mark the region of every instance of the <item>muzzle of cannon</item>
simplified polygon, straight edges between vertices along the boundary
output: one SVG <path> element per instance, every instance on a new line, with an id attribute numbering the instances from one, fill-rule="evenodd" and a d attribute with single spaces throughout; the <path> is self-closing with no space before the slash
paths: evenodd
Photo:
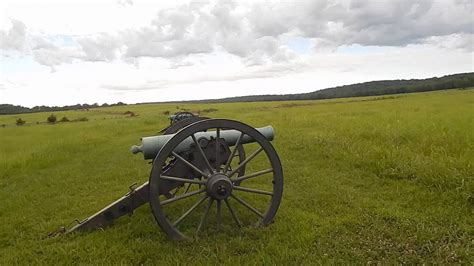
<path id="1" fill-rule="evenodd" d="M 78 222 L 75 226 L 65 231 L 66 233 L 102 228 L 120 216 L 133 214 L 133 210 L 149 202 L 154 219 L 165 233 L 172 239 L 178 240 L 194 238 L 205 232 L 209 234 L 225 229 L 232 230 L 247 226 L 266 226 L 272 222 L 278 209 L 283 191 L 283 175 L 281 163 L 275 150 L 270 142 L 274 139 L 274 129 L 270 126 L 254 128 L 238 121 L 223 119 L 211 119 L 188 115 L 171 123 L 170 126 L 162 130 L 163 135 L 142 138 L 140 146 L 131 146 L 132 153 L 143 153 L 144 160 L 151 160 L 152 168 L 148 181 L 137 187 L 131 186 L 128 193 L 88 218 Z"/>

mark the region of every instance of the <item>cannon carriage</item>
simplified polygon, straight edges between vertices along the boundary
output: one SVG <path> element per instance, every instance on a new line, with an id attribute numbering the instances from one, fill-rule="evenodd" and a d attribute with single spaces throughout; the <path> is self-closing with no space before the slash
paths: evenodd
<path id="1" fill-rule="evenodd" d="M 186 118 L 179 119 L 175 116 L 170 118 L 170 126 L 161 131 L 162 135 L 147 137 L 142 137 L 140 146 L 132 146 L 131 151 L 134 154 L 142 153 L 145 160 L 151 160 L 152 168 L 148 181 L 137 187 L 131 187 L 128 193 L 88 218 L 66 231 L 66 233 L 102 228 L 123 215 L 131 215 L 136 208 L 149 203 L 154 218 L 163 231 L 173 240 L 190 239 L 205 231 L 227 228 L 253 226 L 266 226 L 272 222 L 280 204 L 283 190 L 283 175 L 281 163 L 277 154 L 271 143 L 274 137 L 274 131 L 271 126 L 255 128 L 240 122 L 226 119 L 211 119 L 188 114 Z"/>

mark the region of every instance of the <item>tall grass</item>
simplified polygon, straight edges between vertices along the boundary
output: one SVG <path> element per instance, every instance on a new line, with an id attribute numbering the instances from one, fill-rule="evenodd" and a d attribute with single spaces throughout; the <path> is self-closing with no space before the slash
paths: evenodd
<path id="1" fill-rule="evenodd" d="M 247 228 L 240 232 L 210 234 L 190 243 L 175 243 L 167 240 L 152 218 L 148 206 L 143 206 L 130 218 L 124 217 L 102 231 L 75 234 L 51 239 L 43 238 L 46 233 L 77 218 L 85 218 L 128 191 L 128 184 L 146 181 L 151 166 L 128 151 L 130 145 L 138 143 L 140 136 L 154 135 L 169 123 L 164 111 L 176 110 L 175 105 L 144 105 L 104 108 L 81 111 L 57 112 L 57 116 L 73 119 L 87 117 L 88 121 L 77 123 L 35 124 L 45 120 L 49 113 L 20 115 L 27 123 L 22 127 L 14 125 L 17 115 L 0 116 L 0 143 L 0 264 L 20 263 L 63 264 L 108 264 L 115 263 L 138 264 L 238 264 L 302 264 L 348 262 L 440 263 L 473 261 L 474 153 L 474 90 L 452 90 L 385 97 L 372 97 L 318 101 L 179 105 L 190 110 L 215 109 L 209 116 L 240 120 L 256 127 L 271 124 L 277 132 L 273 143 L 281 158 L 285 174 L 285 188 L 283 201 L 274 223 L 266 228 Z M 138 115 L 133 117 L 122 115 L 127 110 Z"/>

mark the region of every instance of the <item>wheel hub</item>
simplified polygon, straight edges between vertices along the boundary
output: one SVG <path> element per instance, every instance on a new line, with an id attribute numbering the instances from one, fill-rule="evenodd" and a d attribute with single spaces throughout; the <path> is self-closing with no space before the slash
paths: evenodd
<path id="1" fill-rule="evenodd" d="M 209 196 L 217 200 L 222 200 L 227 198 L 231 195 L 232 189 L 232 183 L 228 176 L 224 174 L 220 173 L 217 173 L 208 178 L 208 179 L 206 183 L 206 190 Z"/>

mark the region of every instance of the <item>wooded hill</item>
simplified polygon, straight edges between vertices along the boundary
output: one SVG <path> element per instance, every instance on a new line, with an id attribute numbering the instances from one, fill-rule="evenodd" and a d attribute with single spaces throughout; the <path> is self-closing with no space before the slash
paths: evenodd
<path id="1" fill-rule="evenodd" d="M 308 100 L 339 98 L 354 97 L 383 95 L 420 92 L 451 89 L 460 89 L 474 87 L 474 72 L 450 75 L 438 78 L 436 77 L 425 79 L 395 80 L 387 80 L 367 82 L 330 88 L 307 93 L 295 94 L 273 95 L 261 95 L 251 96 L 233 97 L 221 99 L 197 101 L 198 102 L 243 102 L 266 101 Z"/>
<path id="2" fill-rule="evenodd" d="M 439 78 L 435 77 L 426 79 L 394 80 L 390 80 L 374 81 L 342 86 L 320 90 L 308 93 L 276 95 L 261 95 L 234 97 L 219 99 L 205 100 L 185 101 L 191 103 L 195 102 L 200 103 L 249 102 L 262 101 L 310 100 L 339 98 L 382 95 L 431 91 L 451 89 L 460 89 L 474 87 L 474 72 L 443 76 Z M 13 114 L 39 112 L 45 112 L 84 109 L 100 107 L 126 105 L 120 101 L 119 103 L 110 105 L 106 104 L 101 105 L 95 104 L 91 105 L 85 104 L 80 104 L 69 106 L 58 107 L 38 106 L 31 108 L 6 104 L 0 104 L 0 114 Z M 183 101 L 173 101 L 173 103 L 182 103 Z"/>

